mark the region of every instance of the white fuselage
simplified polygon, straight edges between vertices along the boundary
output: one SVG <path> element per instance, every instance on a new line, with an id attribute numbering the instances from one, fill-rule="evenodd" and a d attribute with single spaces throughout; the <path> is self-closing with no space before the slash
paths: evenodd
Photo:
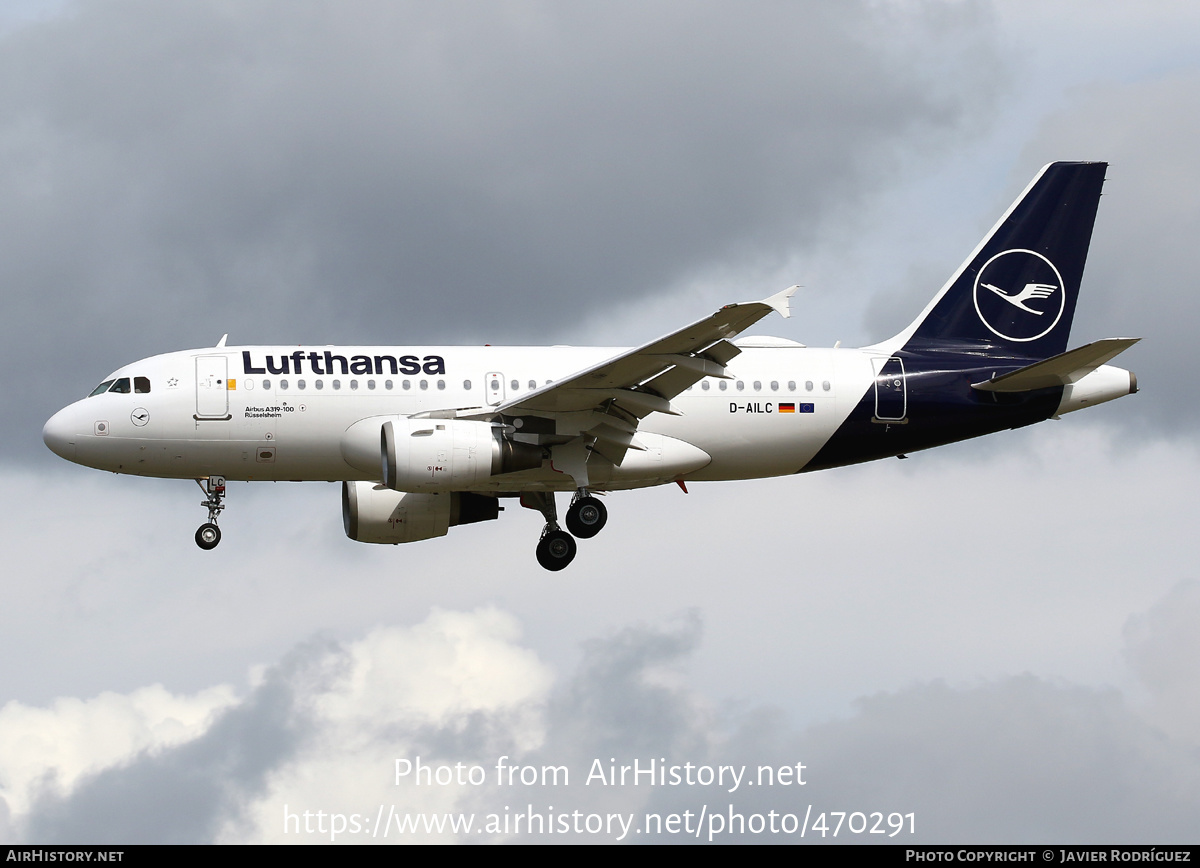
<path id="1" fill-rule="evenodd" d="M 526 347 L 389 348 L 385 347 L 237 347 L 176 352 L 146 359 L 116 370 L 107 380 L 148 381 L 148 391 L 107 392 L 78 401 L 56 414 L 46 425 L 46 442 L 68 460 L 109 471 L 155 477 L 200 478 L 218 474 L 234 480 L 371 480 L 379 475 L 346 462 L 341 441 L 347 429 L 362 419 L 495 406 L 624 352 L 620 348 Z M 652 414 L 639 427 L 639 435 L 650 454 L 680 440 L 704 452 L 709 460 L 701 467 L 681 474 L 633 473 L 596 481 L 595 488 L 631 488 L 678 479 L 717 480 L 765 477 L 798 472 L 826 442 L 875 381 L 872 359 L 886 357 L 866 350 L 749 346 L 728 365 L 728 379 L 705 378 L 671 402 L 680 415 Z M 523 471 L 474 487 L 481 491 L 532 488 L 570 490 L 574 485 L 548 464 L 542 471 Z M 629 465 L 645 467 L 643 455 Z"/>

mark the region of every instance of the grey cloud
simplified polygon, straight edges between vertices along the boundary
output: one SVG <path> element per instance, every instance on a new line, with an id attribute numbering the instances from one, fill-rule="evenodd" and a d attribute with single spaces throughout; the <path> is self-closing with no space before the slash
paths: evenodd
<path id="1" fill-rule="evenodd" d="M 1189 840 L 1191 817 L 1200 801 L 1200 767 L 1190 749 L 1166 739 L 1131 711 L 1117 692 L 1054 684 L 1029 676 L 1017 676 L 966 689 L 935 682 L 860 700 L 852 717 L 798 731 L 780 717 L 761 710 L 738 721 L 732 735 L 699 761 L 746 764 L 753 778 L 759 766 L 804 766 L 805 787 L 746 787 L 726 799 L 742 815 L 790 812 L 802 816 L 812 804 L 814 821 L 820 812 L 915 813 L 916 835 L 903 834 L 889 840 L 931 843 L 978 842 L 1157 842 Z M 646 811 L 699 811 L 700 793 L 659 790 L 646 806 Z M 826 835 L 824 843 L 883 841 L 886 836 L 850 835 L 844 826 L 837 839 Z M 838 820 L 827 813 L 831 831 Z"/>
<path id="2" fill-rule="evenodd" d="M 127 764 L 97 773 L 64 797 L 48 789 L 21 825 L 24 840 L 49 843 L 194 843 L 212 841 L 221 827 L 240 824 L 240 809 L 264 790 L 268 774 L 293 757 L 298 746 L 311 729 L 304 703 L 327 688 L 342 661 L 327 648 L 312 644 L 293 651 L 244 701 L 225 713 L 198 739 L 160 752 L 143 755 Z"/>
<path id="3" fill-rule="evenodd" d="M 645 707 L 646 669 L 626 666 L 632 661 L 681 664 L 693 651 L 694 634 L 680 631 L 660 635 L 635 629 L 591 647 L 591 656 L 567 691 L 564 720 L 578 721 L 569 743 L 577 764 L 590 755 L 623 763 L 666 757 L 670 763 L 745 764 L 753 777 L 760 766 L 804 766 L 805 786 L 744 786 L 732 794 L 702 787 L 625 788 L 623 809 L 665 814 L 727 807 L 744 816 L 772 811 L 802 815 L 810 803 L 814 811 L 915 812 L 917 835 L 892 839 L 927 842 L 1187 842 L 1192 835 L 1195 812 L 1200 803 L 1200 763 L 1190 747 L 1148 724 L 1117 691 L 1049 682 L 1030 675 L 1006 677 L 966 688 L 935 682 L 862 698 L 850 717 L 799 729 L 768 708 L 717 711 L 688 689 L 655 691 L 652 719 L 624 709 Z M 553 735 L 539 758 L 562 760 L 568 750 L 554 745 Z M 605 675 L 621 672 L 619 692 L 605 690 Z M 1179 637 L 1146 627 L 1145 632 L 1177 646 Z M 565 793 L 544 791 L 541 795 L 566 805 Z M 579 787 L 571 798 L 600 801 Z M 1194 657 L 1177 664 L 1194 675 Z M 747 833 L 733 837 L 755 841 L 770 838 Z M 663 841 L 681 841 L 679 835 L 663 835 Z"/>
<path id="4" fill-rule="evenodd" d="M 1147 691 L 1150 719 L 1176 738 L 1200 747 L 1200 670 L 1196 661 L 1200 660 L 1200 636 L 1195 628 L 1200 621 L 1200 584 L 1192 579 L 1177 583 L 1164 598 L 1146 612 L 1130 618 L 1125 627 L 1126 656 Z"/>
<path id="5" fill-rule="evenodd" d="M 914 842 L 1187 842 L 1200 798 L 1200 763 L 1191 747 L 1149 724 L 1118 691 L 1051 682 L 1031 675 L 1003 677 L 972 686 L 926 683 L 859 699 L 851 716 L 801 728 L 772 708 L 715 708 L 683 685 L 665 686 L 653 677 L 655 667 L 682 667 L 696 649 L 698 623 L 661 632 L 645 627 L 627 629 L 602 641 L 593 641 L 577 674 L 555 692 L 549 736 L 543 749 L 517 757 L 518 762 L 566 764 L 573 770 L 572 786 L 522 790 L 520 800 L 595 811 L 618 810 L 666 815 L 731 810 L 744 818 L 771 813 L 801 815 L 813 804 L 813 821 L 820 812 L 915 813 L 916 834 L 889 839 Z M 803 768 L 805 786 L 742 786 L 732 793 L 713 787 L 604 787 L 582 783 L 593 758 L 604 767 L 664 759 L 673 764 L 745 765 L 752 780 L 761 766 Z M 791 840 L 748 832 L 717 840 Z M 664 843 L 691 840 L 684 835 L 661 835 Z M 477 799 L 481 811 L 496 798 L 491 794 Z M 863 841 L 844 831 L 837 841 Z M 1178 664 L 1194 673 L 1194 658 Z"/>
<path id="6" fill-rule="evenodd" d="M 6 352 L 35 361 L 18 402 L 39 419 L 109 370 L 140 356 L 210 342 L 229 330 L 235 342 L 360 342 L 520 341 L 567 333 L 603 306 L 666 289 L 715 264 L 779 260 L 810 241 L 821 224 L 888 179 L 899 152 L 961 123 L 983 85 L 965 59 L 990 53 L 989 26 L 974 4 L 883 9 L 867 2 L 739 5 L 669 3 L 620 5 L 355 3 L 161 4 L 136 0 L 89 0 L 60 17 L 12 31 L 0 41 L 0 223 L 9 244 L 0 272 L 6 293 Z"/>
<path id="7" fill-rule="evenodd" d="M 708 708 L 701 697 L 685 689 L 655 691 L 655 713 L 650 720 L 636 712 L 645 699 L 646 669 L 626 669 L 629 661 L 662 663 L 667 648 L 678 666 L 694 651 L 681 631 L 658 635 L 642 628 L 598 644 L 565 695 L 576 697 L 559 721 L 576 720 L 569 755 L 585 768 L 588 755 L 620 764 L 664 758 L 670 763 L 745 765 L 754 779 L 760 766 L 796 768 L 802 762 L 805 786 L 744 786 L 732 793 L 704 787 L 624 787 L 622 809 L 663 814 L 731 809 L 742 817 L 774 811 L 802 816 L 810 803 L 814 812 L 915 813 L 917 834 L 891 840 L 922 842 L 1187 842 L 1193 834 L 1193 819 L 1200 802 L 1200 763 L 1191 747 L 1148 724 L 1118 691 L 1049 682 L 1031 675 L 1005 677 L 971 687 L 932 682 L 860 699 L 852 716 L 799 729 L 768 708 L 725 710 Z M 562 805 L 571 798 L 595 805 L 603 800 L 583 786 L 572 795 L 545 789 L 540 795 Z M 562 761 L 569 751 L 554 745 L 554 734 L 538 758 Z M 605 689 L 605 674 L 623 672 L 618 700 Z M 746 841 L 771 839 L 748 832 L 731 836 Z M 858 842 L 870 837 L 846 835 L 838 840 Z M 1178 665 L 1195 673 L 1193 658 Z M 662 841 L 680 842 L 680 835 L 662 835 Z M 1161 640 L 1178 642 L 1176 633 Z"/>
<path id="8" fill-rule="evenodd" d="M 658 753 L 684 748 L 696 716 L 680 699 L 684 692 L 668 678 L 655 680 L 656 670 L 665 676 L 699 645 L 701 634 L 700 614 L 692 610 L 672 628 L 631 626 L 606 639 L 586 641 L 579 671 L 551 707 L 551 722 L 558 737 L 551 743 L 548 754 L 566 748 L 600 756 L 634 752 Z M 573 731 L 580 724 L 585 732 Z"/>

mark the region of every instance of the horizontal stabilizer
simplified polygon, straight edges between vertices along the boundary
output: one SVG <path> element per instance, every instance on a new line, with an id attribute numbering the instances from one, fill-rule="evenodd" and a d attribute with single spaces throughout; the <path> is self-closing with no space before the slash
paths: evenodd
<path id="1" fill-rule="evenodd" d="M 1071 384 L 1076 382 L 1136 343 L 1141 338 L 1111 338 L 1099 340 L 983 382 L 972 384 L 972 388 L 985 391 L 1000 392 L 1022 392 Z"/>

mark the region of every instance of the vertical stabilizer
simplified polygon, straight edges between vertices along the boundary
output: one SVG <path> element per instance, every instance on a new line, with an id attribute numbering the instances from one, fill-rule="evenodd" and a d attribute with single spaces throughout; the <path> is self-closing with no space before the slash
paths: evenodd
<path id="1" fill-rule="evenodd" d="M 924 311 L 904 332 L 882 346 L 919 352 L 949 348 L 1042 359 L 1062 353 L 1066 348 L 1107 165 L 1101 162 L 1058 162 L 1045 166 Z"/>

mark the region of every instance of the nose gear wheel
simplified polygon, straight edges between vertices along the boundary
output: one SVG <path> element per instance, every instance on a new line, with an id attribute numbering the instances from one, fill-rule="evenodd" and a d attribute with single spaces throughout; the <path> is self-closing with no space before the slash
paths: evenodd
<path id="1" fill-rule="evenodd" d="M 205 523 L 199 527 L 195 536 L 196 542 L 199 547 L 204 550 L 210 550 L 216 547 L 220 541 L 221 537 L 221 532 L 218 526 L 212 523 Z"/>

